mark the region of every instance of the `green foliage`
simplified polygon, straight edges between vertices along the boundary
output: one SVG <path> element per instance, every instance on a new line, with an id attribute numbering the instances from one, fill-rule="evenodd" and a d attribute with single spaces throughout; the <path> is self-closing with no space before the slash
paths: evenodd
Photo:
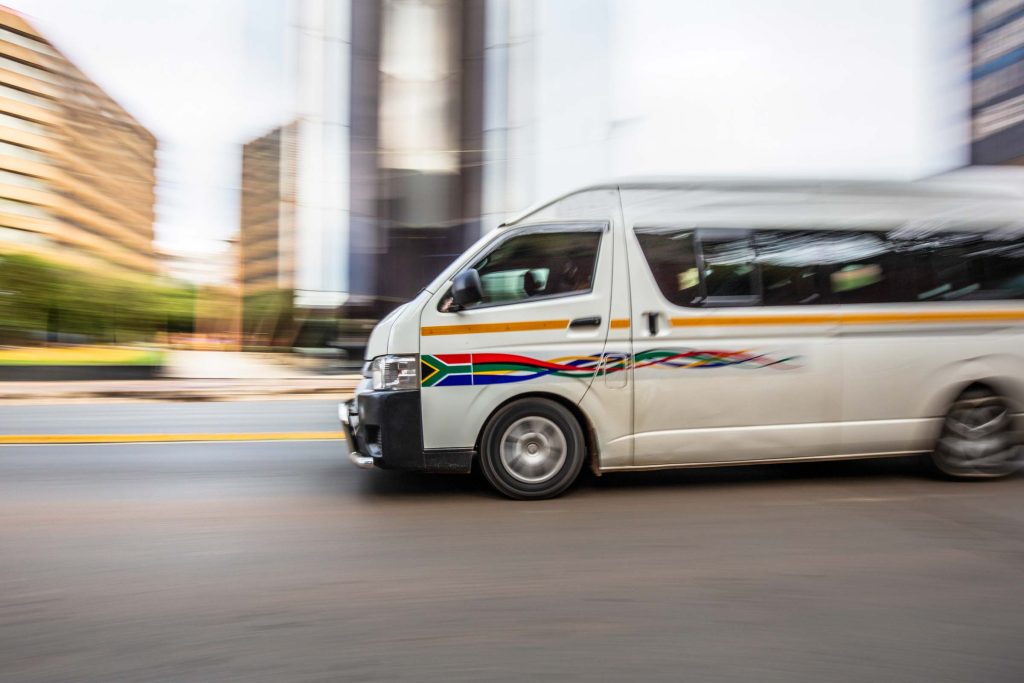
<path id="1" fill-rule="evenodd" d="M 262 344 L 271 345 L 281 342 L 281 337 L 286 335 L 293 324 L 295 313 L 293 306 L 293 291 L 288 289 L 274 289 L 245 296 L 243 303 L 243 329 L 247 339 L 260 340 Z"/>
<path id="2" fill-rule="evenodd" d="M 27 254 L 0 254 L 0 339 L 17 342 L 72 335 L 94 342 L 126 342 L 150 340 L 158 331 L 191 331 L 196 295 L 190 286 L 153 277 L 120 275 L 82 269 L 60 264 Z"/>

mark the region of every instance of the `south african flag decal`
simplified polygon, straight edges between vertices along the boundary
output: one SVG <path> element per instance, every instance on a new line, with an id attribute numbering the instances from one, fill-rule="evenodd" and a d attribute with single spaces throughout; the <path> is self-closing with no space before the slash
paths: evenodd
<path id="1" fill-rule="evenodd" d="M 510 354 L 482 353 L 468 354 L 421 355 L 421 383 L 423 387 L 440 386 L 461 386 L 509 383 L 525 381 L 545 376 L 568 377 L 587 379 L 591 377 L 603 362 L 601 356 L 580 356 L 555 359 L 548 361 Z"/>

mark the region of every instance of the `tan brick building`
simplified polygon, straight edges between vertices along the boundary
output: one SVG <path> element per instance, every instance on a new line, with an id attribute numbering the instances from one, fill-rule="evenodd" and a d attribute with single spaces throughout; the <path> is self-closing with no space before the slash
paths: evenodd
<path id="1" fill-rule="evenodd" d="M 27 251 L 93 268 L 108 267 L 118 271 L 154 273 L 159 269 L 153 248 L 156 138 L 66 58 L 17 13 L 0 6 L 0 251 Z"/>
<path id="2" fill-rule="evenodd" d="M 240 258 L 240 281 L 244 297 L 273 290 L 287 290 L 294 287 L 294 227 L 295 215 L 294 166 L 295 156 L 294 145 L 295 125 L 277 127 L 268 133 L 243 145 L 242 165 L 241 214 L 239 240 Z"/>

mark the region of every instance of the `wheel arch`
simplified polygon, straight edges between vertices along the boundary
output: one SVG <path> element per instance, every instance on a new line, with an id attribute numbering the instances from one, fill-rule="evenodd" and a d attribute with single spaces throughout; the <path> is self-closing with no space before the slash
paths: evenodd
<path id="1" fill-rule="evenodd" d="M 599 465 L 600 461 L 599 442 L 596 432 L 590 419 L 577 403 L 573 402 L 560 394 L 542 391 L 532 391 L 519 394 L 508 398 L 493 408 L 484 421 L 477 436 L 475 444 L 475 450 L 479 458 L 481 451 L 481 440 L 488 425 L 497 413 L 506 406 L 523 399 L 536 398 L 547 399 L 564 407 L 572 414 L 579 424 L 583 433 L 587 455 L 587 464 L 591 472 L 598 476 L 601 474 Z"/>
<path id="2" fill-rule="evenodd" d="M 1024 408 L 1024 373 L 1019 359 L 994 355 L 969 359 L 937 369 L 922 393 L 922 401 L 913 417 L 929 419 L 924 431 L 919 431 L 918 436 L 923 443 L 934 444 L 940 436 L 942 419 L 959 396 L 969 388 L 976 386 L 988 389 L 1005 399 L 1009 404 L 1011 412 L 1019 414 Z"/>
<path id="3" fill-rule="evenodd" d="M 1018 413 L 1024 406 L 1024 382 L 1011 376 L 990 372 L 988 368 L 972 368 L 970 362 L 962 365 L 955 374 L 946 375 L 944 380 L 928 393 L 925 406 L 920 415 L 926 417 L 941 417 L 964 391 L 973 386 L 980 386 L 989 389 L 1009 401 L 1013 410 Z"/>

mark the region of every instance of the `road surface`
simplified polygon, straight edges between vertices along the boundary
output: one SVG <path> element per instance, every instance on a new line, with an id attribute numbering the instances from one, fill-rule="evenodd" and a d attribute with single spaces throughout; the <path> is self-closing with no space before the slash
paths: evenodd
<path id="1" fill-rule="evenodd" d="M 519 504 L 493 496 L 476 477 L 398 475 L 352 468 L 336 441 L 0 446 L 0 680 L 7 682 L 493 680 L 838 681 L 1024 681 L 1024 479 L 975 484 L 931 481 L 908 460 L 590 476 L 559 500 Z M 333 401 L 281 401 L 269 403 L 12 406 L 0 408 L 0 433 L 319 432 L 335 429 Z"/>

